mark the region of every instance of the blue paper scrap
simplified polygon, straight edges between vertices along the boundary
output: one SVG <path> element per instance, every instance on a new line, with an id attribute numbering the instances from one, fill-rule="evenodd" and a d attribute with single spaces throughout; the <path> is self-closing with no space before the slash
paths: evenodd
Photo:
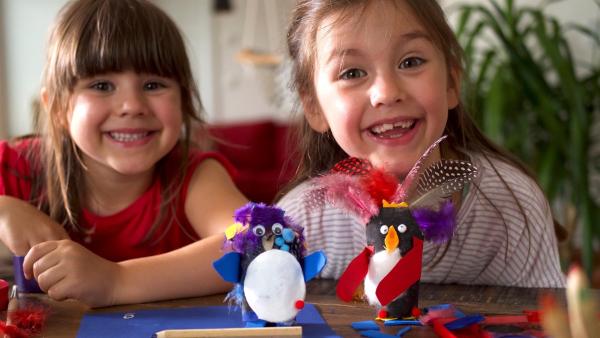
<path id="1" fill-rule="evenodd" d="M 422 326 L 422 323 L 418 320 L 386 320 L 388 321 L 384 321 L 384 326 L 389 326 L 408 325 L 415 325 Z"/>
<path id="2" fill-rule="evenodd" d="M 396 333 L 397 338 L 398 337 L 401 337 L 413 328 L 411 326 L 407 326 L 402 328 Z"/>
<path id="3" fill-rule="evenodd" d="M 203 329 L 226 328 L 244 328 L 245 324 L 239 311 L 225 306 L 210 306 L 148 310 L 144 310 L 124 312 L 88 312 L 82 318 L 77 336 L 79 338 L 103 338 L 107 337 L 116 338 L 148 338 L 158 331 L 173 329 Z M 307 303 L 303 309 L 298 313 L 297 322 L 303 329 L 303 337 L 340 338 L 327 324 L 314 305 Z"/>
<path id="4" fill-rule="evenodd" d="M 469 315 L 471 316 L 466 316 L 447 323 L 444 326 L 449 330 L 456 330 L 464 328 L 470 325 L 482 322 L 485 320 L 485 317 L 481 315 Z"/>
<path id="5" fill-rule="evenodd" d="M 361 331 L 364 330 L 379 330 L 379 327 L 374 321 L 370 320 L 366 321 L 352 322 L 351 326 L 353 329 Z"/>
<path id="6" fill-rule="evenodd" d="M 366 330 L 364 331 L 360 331 L 361 336 L 371 338 L 395 338 L 398 337 L 390 334 L 383 333 L 379 331 L 375 330 Z"/>

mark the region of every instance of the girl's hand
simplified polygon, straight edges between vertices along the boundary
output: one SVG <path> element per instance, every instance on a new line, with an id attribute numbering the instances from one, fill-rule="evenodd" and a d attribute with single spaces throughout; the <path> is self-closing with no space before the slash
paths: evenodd
<path id="1" fill-rule="evenodd" d="M 93 307 L 108 306 L 114 304 L 114 286 L 118 285 L 117 281 L 120 270 L 118 264 L 99 257 L 76 242 L 69 240 L 62 240 L 58 241 L 49 241 L 33 246 L 24 259 L 24 271 L 26 279 L 35 277 L 40 287 L 51 298 L 55 300 L 75 299 Z"/>
<path id="2" fill-rule="evenodd" d="M 64 228 L 54 221 L 48 216 L 27 202 L 8 196 L 0 196 L 0 239 L 8 248 L 12 253 L 18 256 L 23 256 L 36 244 L 51 240 L 67 239 L 69 237 Z"/>

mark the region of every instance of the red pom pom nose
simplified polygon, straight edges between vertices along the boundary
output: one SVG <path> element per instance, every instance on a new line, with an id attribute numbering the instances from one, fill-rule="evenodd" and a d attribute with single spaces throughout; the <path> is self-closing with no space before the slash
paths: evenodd
<path id="1" fill-rule="evenodd" d="M 295 303 L 295 308 L 299 310 L 303 309 L 305 304 L 303 300 L 297 300 Z"/>

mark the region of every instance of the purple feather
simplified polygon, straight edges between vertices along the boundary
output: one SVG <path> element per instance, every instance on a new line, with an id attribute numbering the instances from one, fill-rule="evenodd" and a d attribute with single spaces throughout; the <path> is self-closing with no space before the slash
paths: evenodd
<path id="1" fill-rule="evenodd" d="M 235 251 L 241 253 L 245 253 L 248 247 L 257 247 L 261 242 L 261 238 L 254 235 L 251 229 L 258 225 L 262 225 L 269 229 L 272 224 L 278 223 L 287 228 L 291 228 L 296 234 L 298 242 L 302 249 L 301 255 L 305 255 L 304 243 L 303 228 L 292 220 L 290 217 L 284 215 L 285 211 L 280 208 L 262 203 L 257 203 L 249 202 L 244 206 L 236 210 L 234 217 L 235 221 L 240 223 L 249 228 L 245 231 L 238 234 L 231 240 L 231 248 Z"/>
<path id="2" fill-rule="evenodd" d="M 426 240 L 439 244 L 447 241 L 452 237 L 456 224 L 456 216 L 454 207 L 451 201 L 447 201 L 442 204 L 441 208 L 437 211 L 423 208 L 411 210 L 411 214 L 419 225 L 423 233 Z"/>

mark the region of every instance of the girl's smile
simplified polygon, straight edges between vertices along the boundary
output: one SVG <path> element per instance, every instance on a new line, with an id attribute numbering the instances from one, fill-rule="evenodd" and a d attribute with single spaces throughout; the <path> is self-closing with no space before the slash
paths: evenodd
<path id="1" fill-rule="evenodd" d="M 156 131 L 149 130 L 129 129 L 123 129 L 106 132 L 104 133 L 109 139 L 124 147 L 133 147 L 145 145 L 151 141 L 152 137 L 156 135 Z"/>
<path id="2" fill-rule="evenodd" d="M 420 119 L 409 119 L 401 118 L 399 119 L 391 119 L 375 123 L 366 129 L 366 137 L 370 137 L 373 142 L 380 143 L 388 146 L 401 145 L 407 145 L 414 136 L 420 122 Z"/>

